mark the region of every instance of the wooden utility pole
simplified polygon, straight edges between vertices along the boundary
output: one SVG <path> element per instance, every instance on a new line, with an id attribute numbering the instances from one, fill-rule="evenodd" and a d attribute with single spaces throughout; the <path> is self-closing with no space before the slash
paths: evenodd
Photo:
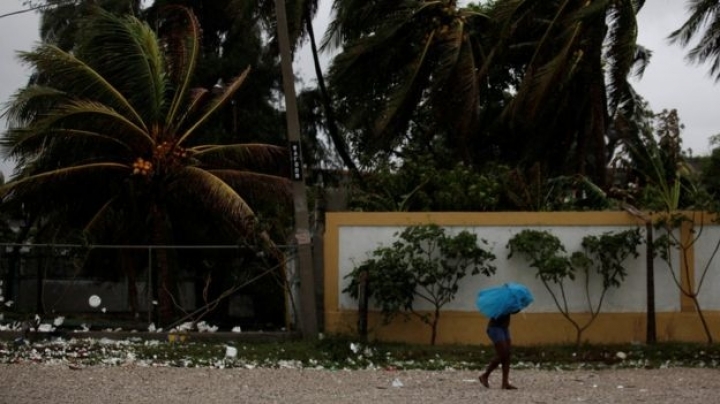
<path id="1" fill-rule="evenodd" d="M 285 4 L 284 0 L 275 0 L 279 49 L 286 108 L 287 132 L 291 157 L 291 177 L 293 185 L 293 195 L 295 223 L 295 239 L 297 251 L 296 260 L 300 283 L 300 306 L 299 325 L 304 338 L 313 340 L 318 334 L 314 274 L 312 251 L 312 237 L 309 230 L 309 218 L 300 137 L 300 128 L 294 84 L 295 78 L 292 67 L 292 58 L 289 37 Z"/>

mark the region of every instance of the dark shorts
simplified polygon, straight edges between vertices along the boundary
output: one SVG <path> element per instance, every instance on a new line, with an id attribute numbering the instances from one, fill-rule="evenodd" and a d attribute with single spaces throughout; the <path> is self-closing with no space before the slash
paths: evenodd
<path id="1" fill-rule="evenodd" d="M 492 342 L 496 344 L 501 342 L 510 341 L 510 334 L 508 328 L 498 327 L 487 327 L 487 333 Z"/>

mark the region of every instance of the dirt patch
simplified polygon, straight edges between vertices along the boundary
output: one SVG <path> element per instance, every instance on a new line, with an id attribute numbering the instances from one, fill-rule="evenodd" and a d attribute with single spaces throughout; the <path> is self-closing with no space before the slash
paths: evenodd
<path id="1" fill-rule="evenodd" d="M 674 403 L 690 404 L 715 402 L 720 394 L 720 374 L 718 370 L 682 368 L 643 370 L 567 371 L 519 370 L 511 372 L 511 381 L 521 389 L 514 391 L 498 390 L 499 375 L 492 375 L 490 390 L 477 383 L 478 373 L 469 371 L 404 371 L 370 370 L 339 371 L 306 369 L 237 369 L 149 367 L 134 366 L 112 367 L 95 366 L 73 369 L 65 365 L 25 364 L 0 365 L 0 404 L 49 403 L 55 404 L 72 403 L 272 403 L 394 403 L 466 403 L 489 402 L 494 404 L 543 403 L 626 403 L 647 402 L 655 404 Z"/>

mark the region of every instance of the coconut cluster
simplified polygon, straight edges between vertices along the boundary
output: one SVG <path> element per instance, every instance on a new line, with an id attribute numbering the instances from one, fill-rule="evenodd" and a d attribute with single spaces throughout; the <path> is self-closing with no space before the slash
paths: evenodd
<path id="1" fill-rule="evenodd" d="M 133 175 L 140 175 L 147 176 L 152 172 L 153 166 L 151 162 L 140 157 L 138 157 L 133 164 Z"/>

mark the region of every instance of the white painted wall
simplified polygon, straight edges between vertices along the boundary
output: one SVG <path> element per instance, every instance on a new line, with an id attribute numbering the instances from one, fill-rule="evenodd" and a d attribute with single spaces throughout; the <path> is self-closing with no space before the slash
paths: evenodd
<path id="1" fill-rule="evenodd" d="M 587 235 L 600 235 L 606 232 L 617 232 L 635 227 L 611 226 L 555 226 L 539 227 L 517 226 L 480 226 L 476 227 L 446 227 L 448 234 L 453 235 L 463 230 L 467 230 L 488 241 L 489 247 L 497 258 L 493 263 L 497 268 L 496 274 L 489 278 L 482 275 L 464 278 L 454 301 L 445 306 L 443 310 L 475 311 L 475 298 L 478 290 L 512 281 L 525 284 L 531 289 L 536 301 L 525 311 L 540 313 L 545 312 L 554 313 L 558 311 L 550 293 L 535 275 L 535 269 L 529 267 L 527 261 L 521 257 L 508 258 L 507 241 L 517 233 L 528 228 L 549 231 L 561 239 L 569 254 L 579 250 L 583 238 Z M 340 292 L 350 283 L 345 277 L 355 267 L 370 257 L 370 253 L 379 246 L 389 246 L 396 238 L 394 234 L 403 230 L 401 226 L 342 226 L 338 229 L 339 239 L 339 266 L 338 286 Z M 620 288 L 609 290 L 605 297 L 601 312 L 644 312 L 646 308 L 646 265 L 645 244 L 638 247 L 640 255 L 625 262 L 628 274 Z M 654 260 L 655 270 L 656 312 L 671 312 L 680 310 L 680 293 L 672 279 L 667 264 L 659 257 Z M 707 275 L 701 301 L 705 309 L 712 310 L 720 309 L 720 271 L 711 269 Z M 566 282 L 566 294 L 570 312 L 587 312 L 584 279 L 580 277 L 574 282 Z M 707 241 L 696 243 L 695 261 L 701 262 L 710 254 L 720 236 L 720 229 L 713 226 L 712 231 L 708 231 Z M 340 293 L 339 309 L 357 309 L 357 302 L 348 295 Z M 602 286 L 597 276 L 591 278 L 591 300 L 596 304 Z M 674 268 L 680 268 L 677 254 L 674 258 Z M 418 304 L 417 309 L 430 309 L 428 305 Z"/>
<path id="2" fill-rule="evenodd" d="M 699 302 L 703 310 L 718 310 L 720 307 L 720 248 L 711 260 L 713 252 L 718 246 L 720 242 L 720 226 L 705 226 L 695 244 L 695 275 L 696 283 L 699 287 Z M 698 251 L 704 252 L 700 255 Z"/>

